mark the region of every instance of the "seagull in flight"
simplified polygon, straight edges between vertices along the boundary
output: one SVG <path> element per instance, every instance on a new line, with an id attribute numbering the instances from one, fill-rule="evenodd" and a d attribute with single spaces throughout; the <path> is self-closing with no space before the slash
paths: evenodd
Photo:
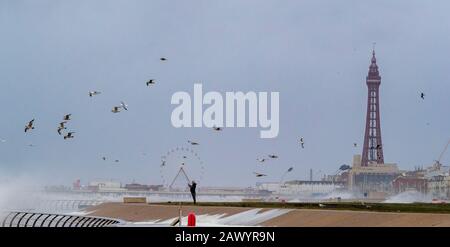
<path id="1" fill-rule="evenodd" d="M 217 131 L 221 131 L 223 128 L 222 127 L 218 127 L 214 126 L 213 129 L 213 130 Z"/>
<path id="2" fill-rule="evenodd" d="M 122 107 L 116 106 L 115 105 L 111 111 L 114 113 L 119 113 L 120 112 L 120 108 Z"/>
<path id="3" fill-rule="evenodd" d="M 104 156 L 103 155 L 102 160 L 106 161 L 106 157 Z"/>
<path id="4" fill-rule="evenodd" d="M 304 148 L 304 141 L 302 136 L 300 139 L 300 141 L 301 147 Z"/>
<path id="5" fill-rule="evenodd" d="M 189 143 L 192 145 L 199 145 L 199 143 L 197 142 L 195 142 L 188 140 L 188 144 Z"/>
<path id="6" fill-rule="evenodd" d="M 63 120 L 66 121 L 68 121 L 72 119 L 70 118 L 72 114 L 68 114 L 64 116 Z"/>
<path id="7" fill-rule="evenodd" d="M 257 158 L 257 161 L 261 163 L 265 162 L 267 160 L 264 158 L 260 159 L 262 158 Z"/>
<path id="8" fill-rule="evenodd" d="M 344 171 L 351 169 L 352 168 L 348 165 L 344 164 L 340 166 L 339 169 L 339 170 Z"/>
<path id="9" fill-rule="evenodd" d="M 160 59 L 161 61 L 165 61 L 168 60 L 164 57 L 161 57 Z"/>
<path id="10" fill-rule="evenodd" d="M 150 79 L 150 80 L 146 82 L 146 86 L 154 85 L 155 83 L 154 79 Z"/>
<path id="11" fill-rule="evenodd" d="M 127 106 L 128 108 L 128 105 L 124 103 L 126 102 L 121 101 L 121 107 L 126 110 L 128 110 Z"/>
<path id="12" fill-rule="evenodd" d="M 273 158 L 274 159 L 278 158 L 278 156 L 273 154 L 268 155 L 269 158 Z"/>
<path id="13" fill-rule="evenodd" d="M 425 95 L 422 91 L 420 95 L 421 99 L 425 100 L 423 99 L 425 99 Z"/>
<path id="14" fill-rule="evenodd" d="M 64 137 L 64 139 L 67 139 L 74 138 L 74 135 L 72 135 L 76 132 L 68 132 Z"/>
<path id="15" fill-rule="evenodd" d="M 57 129 L 58 134 L 61 135 L 62 135 L 62 130 L 66 129 L 66 127 L 62 127 L 60 125 Z"/>
<path id="16" fill-rule="evenodd" d="M 92 97 L 96 95 L 101 94 L 101 92 L 97 91 L 90 91 L 89 94 L 90 97 Z"/>
<path id="17" fill-rule="evenodd" d="M 356 142 L 352 144 L 354 145 L 352 146 L 357 147 L 357 143 Z"/>
<path id="18" fill-rule="evenodd" d="M 29 130 L 35 129 L 33 125 L 34 124 L 34 120 L 36 119 L 32 119 L 32 120 L 28 122 L 29 123 L 25 126 L 25 130 L 23 131 L 27 132 Z"/>
<path id="19" fill-rule="evenodd" d="M 68 128 L 65 127 L 65 124 L 68 122 L 64 121 L 63 122 L 62 121 L 57 129 L 58 134 L 61 135 L 62 133 L 61 131 Z"/>
<path id="20" fill-rule="evenodd" d="M 268 176 L 265 174 L 255 172 L 253 173 L 257 176 L 255 177 L 259 177 Z"/>

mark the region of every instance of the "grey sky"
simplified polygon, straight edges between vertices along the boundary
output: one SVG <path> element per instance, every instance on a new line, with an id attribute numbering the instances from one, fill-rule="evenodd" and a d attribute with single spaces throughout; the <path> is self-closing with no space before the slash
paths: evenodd
<path id="1" fill-rule="evenodd" d="M 372 42 L 376 42 L 376 52 L 382 78 L 381 93 L 382 134 L 386 162 L 396 162 L 403 169 L 430 164 L 436 159 L 450 136 L 450 22 L 448 1 L 259 1 L 22 1 L 2 0 L 0 4 L 0 103 L 1 107 L 0 138 L 8 140 L 0 145 L 0 172 L 9 175 L 26 175 L 44 179 L 54 184 L 69 184 L 78 177 L 84 182 L 94 179 L 114 178 L 123 182 L 160 183 L 160 156 L 171 148 L 187 144 L 187 139 L 195 139 L 202 144 L 196 148 L 205 163 L 206 171 L 203 185 L 251 185 L 258 181 L 277 180 L 289 166 L 296 168 L 289 178 L 306 179 L 309 168 L 331 174 L 342 164 L 350 164 L 353 154 L 361 152 L 361 148 L 354 149 L 353 142 L 362 143 L 364 126 L 367 88 L 365 82 L 371 55 Z M 280 91 L 280 133 L 277 139 L 259 139 L 259 129 L 226 129 L 219 134 L 207 129 L 175 129 L 170 125 L 171 97 L 175 91 L 193 91 L 193 83 L 202 82 L 204 91 Z M 57 125 L 65 113 L 73 113 L 73 120 L 68 127 L 77 132 L 75 139 L 65 142 L 56 132 Z M 255 158 L 275 152 L 280 158 L 260 167 Z M 112 115 L 110 109 L 122 100 L 128 103 L 130 111 Z M 23 125 L 32 118 L 36 118 L 36 129 L 30 134 L 23 134 Z M 251 172 L 256 170 L 271 175 L 265 179 L 256 179 Z M 153 88 L 145 88 L 145 81 L 152 77 L 158 82 Z M 101 160 L 103 155 L 122 161 L 116 165 Z M 100 90 L 102 94 L 92 99 L 87 96 L 88 90 Z M 305 149 L 301 150 L 297 142 L 300 135 L 305 137 Z M 419 100 L 419 91 L 425 91 L 426 101 Z M 450 154 L 446 154 L 442 162 L 450 164 Z M 164 64 L 158 60 L 163 56 L 169 59 Z M 31 142 L 37 147 L 27 147 Z"/>

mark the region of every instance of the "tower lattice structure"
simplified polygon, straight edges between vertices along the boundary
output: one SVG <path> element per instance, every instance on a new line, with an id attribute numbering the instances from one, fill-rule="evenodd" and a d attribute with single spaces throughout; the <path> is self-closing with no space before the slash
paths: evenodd
<path id="1" fill-rule="evenodd" d="M 366 123 L 362 157 L 361 162 L 361 166 L 368 166 L 371 164 L 384 164 L 383 148 L 381 135 L 380 116 L 380 108 L 379 87 L 381 83 L 381 79 L 376 61 L 375 52 L 373 49 L 371 63 L 369 69 L 368 75 L 366 78 L 366 82 L 368 89 L 368 97 L 367 106 Z"/>

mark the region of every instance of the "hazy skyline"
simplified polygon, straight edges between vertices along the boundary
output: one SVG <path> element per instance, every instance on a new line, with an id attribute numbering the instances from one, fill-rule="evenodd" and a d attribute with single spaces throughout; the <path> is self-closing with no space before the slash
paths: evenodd
<path id="1" fill-rule="evenodd" d="M 178 146 L 188 146 L 187 140 L 192 139 L 200 143 L 195 149 L 205 164 L 205 178 L 199 185 L 252 185 L 258 181 L 278 181 L 284 171 L 293 165 L 294 171 L 285 179 L 307 179 L 309 168 L 331 174 L 342 164 L 351 164 L 352 156 L 361 153 L 364 134 L 367 90 L 365 80 L 370 62 L 372 43 L 376 41 L 376 53 L 380 74 L 381 125 L 385 162 L 398 164 L 400 169 L 412 169 L 416 166 L 431 165 L 441 152 L 450 137 L 450 73 L 450 18 L 447 13 L 450 5 L 447 1 L 345 1 L 142 1 L 0 1 L 0 103 L 3 107 L 0 122 L 0 150 L 0 174 L 8 176 L 29 176 L 56 184 L 69 184 L 78 177 L 85 183 L 91 180 L 112 178 L 122 182 L 161 183 L 160 172 L 161 155 Z M 178 91 L 193 92 L 193 83 L 202 83 L 204 91 L 255 91 L 280 92 L 280 125 L 278 138 L 259 139 L 259 128 L 226 128 L 219 134 L 207 128 L 173 128 L 170 119 L 174 106 L 170 104 L 172 94 Z M 74 114 L 68 128 L 76 132 L 76 138 L 66 141 L 55 132 L 58 124 L 66 113 Z M 261 165 L 255 159 L 271 153 L 279 154 L 280 158 Z M 129 106 L 129 111 L 113 114 L 110 109 L 124 100 Z M 22 129 L 31 118 L 36 118 L 36 129 L 26 135 Z M 102 161 L 102 156 L 120 160 L 119 164 Z M 253 171 L 269 174 L 266 178 L 254 178 Z M 102 91 L 100 95 L 90 98 L 87 93 L 92 90 Z M 297 139 L 304 136 L 306 149 L 301 149 Z M 157 84 L 146 88 L 145 81 L 155 79 Z M 441 163 L 450 164 L 450 156 L 447 152 Z M 425 100 L 420 100 L 420 91 L 426 94 Z M 160 62 L 159 57 L 166 57 L 168 61 Z"/>

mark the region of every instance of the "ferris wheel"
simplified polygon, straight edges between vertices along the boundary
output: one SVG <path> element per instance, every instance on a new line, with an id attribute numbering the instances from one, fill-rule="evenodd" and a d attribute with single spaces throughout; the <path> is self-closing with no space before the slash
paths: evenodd
<path id="1" fill-rule="evenodd" d="M 198 154 L 193 148 L 181 146 L 169 150 L 161 157 L 160 172 L 161 177 L 163 186 L 168 190 L 183 191 L 187 190 L 188 186 L 187 185 L 193 181 L 197 183 L 201 182 L 203 178 L 205 170 L 204 164 L 202 160 Z"/>

